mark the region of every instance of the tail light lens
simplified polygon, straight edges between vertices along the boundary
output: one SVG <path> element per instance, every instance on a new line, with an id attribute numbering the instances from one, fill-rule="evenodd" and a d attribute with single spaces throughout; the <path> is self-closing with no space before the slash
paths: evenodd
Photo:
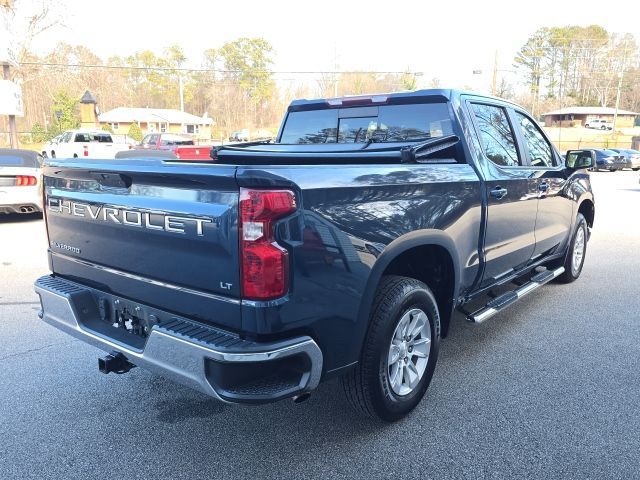
<path id="1" fill-rule="evenodd" d="M 88 146 L 84 145 L 86 146 L 83 146 L 83 155 L 86 157 L 88 157 Z"/>
<path id="2" fill-rule="evenodd" d="M 35 186 L 37 183 L 37 178 L 33 176 L 22 176 L 20 175 L 15 177 L 15 186 Z"/>
<path id="3" fill-rule="evenodd" d="M 274 222 L 279 219 L 294 212 L 297 208 L 294 192 L 287 190 L 259 190 L 241 189 L 239 206 L 240 216 L 240 230 L 242 289 L 242 298 L 258 300 L 267 300 L 283 296 L 288 290 L 289 266 L 288 251 L 276 243 L 274 232 Z"/>

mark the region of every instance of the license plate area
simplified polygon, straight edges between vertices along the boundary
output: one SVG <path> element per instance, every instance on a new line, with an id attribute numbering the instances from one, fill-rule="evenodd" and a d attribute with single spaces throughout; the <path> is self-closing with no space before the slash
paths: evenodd
<path id="1" fill-rule="evenodd" d="M 82 326 L 108 340 L 115 341 L 135 350 L 142 351 L 154 325 L 170 319 L 170 315 L 157 309 L 99 291 L 87 289 L 81 297 L 75 300 L 75 306 Z"/>
<path id="2" fill-rule="evenodd" d="M 144 343 L 149 335 L 153 326 L 159 324 L 161 320 L 156 310 L 131 301 L 110 297 L 100 297 L 98 300 L 98 308 L 101 320 L 105 326 L 109 326 L 113 331 L 118 333 L 129 339 L 128 343 L 137 346 Z"/>
<path id="3" fill-rule="evenodd" d="M 134 306 L 123 305 L 119 299 L 114 302 L 114 316 L 107 321 L 112 321 L 111 325 L 112 327 L 121 329 L 133 335 L 146 339 L 148 336 L 153 326 L 159 323 L 157 317 L 152 314 L 148 314 L 143 308 L 138 305 Z"/>

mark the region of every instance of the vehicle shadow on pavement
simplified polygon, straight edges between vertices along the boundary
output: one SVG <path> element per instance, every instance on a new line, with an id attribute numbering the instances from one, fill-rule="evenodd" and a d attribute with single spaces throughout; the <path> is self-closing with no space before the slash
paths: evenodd
<path id="1" fill-rule="evenodd" d="M 245 465 L 255 465 L 255 456 L 258 451 L 262 458 L 271 457 L 285 463 L 299 463 L 316 452 L 355 450 L 380 438 L 394 438 L 412 434 L 421 435 L 436 425 L 448 422 L 460 414 L 456 392 L 452 396 L 451 384 L 460 380 L 469 366 L 486 359 L 487 353 L 526 322 L 526 318 L 506 318 L 479 327 L 466 323 L 462 315 L 455 314 L 450 336 L 442 342 L 439 363 L 432 385 L 422 403 L 404 420 L 391 424 L 363 417 L 353 411 L 344 396 L 340 379 L 334 379 L 320 385 L 308 401 L 297 405 L 288 399 L 274 404 L 258 406 L 226 405 L 163 379 L 145 374 L 144 382 L 154 382 L 147 387 L 165 398 L 155 402 L 155 420 L 180 432 L 179 435 L 192 436 L 194 423 L 198 424 L 197 442 L 203 442 L 207 438 L 216 440 L 208 443 L 200 443 L 197 452 L 189 450 L 186 443 L 174 445 L 184 462 L 197 462 L 212 473 L 221 467 L 240 474 Z M 232 456 L 224 459 L 225 463 L 203 464 L 202 457 L 217 458 L 227 449 L 233 452 Z M 537 300 L 532 298 L 523 300 L 521 308 L 527 309 L 526 304 Z"/>
<path id="2" fill-rule="evenodd" d="M 43 216 L 42 213 L 38 213 L 24 214 L 6 214 L 0 215 L 0 223 L 24 223 L 42 220 Z"/>

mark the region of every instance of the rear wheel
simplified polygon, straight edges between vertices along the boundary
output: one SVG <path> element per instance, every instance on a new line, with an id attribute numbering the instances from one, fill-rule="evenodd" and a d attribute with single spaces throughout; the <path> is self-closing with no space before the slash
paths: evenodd
<path id="1" fill-rule="evenodd" d="M 580 276 L 585 260 L 588 237 L 588 229 L 586 220 L 583 215 L 579 213 L 576 220 L 576 225 L 569 247 L 568 251 L 563 264 L 565 271 L 561 275 L 557 277 L 557 281 L 563 283 L 570 283 L 574 281 Z"/>
<path id="2" fill-rule="evenodd" d="M 399 420 L 417 406 L 429 386 L 437 361 L 440 333 L 440 320 L 436 301 L 430 289 L 423 283 L 412 278 L 397 276 L 384 276 L 375 298 L 369 327 L 360 360 L 356 368 L 343 377 L 343 384 L 348 401 L 361 413 L 387 421 Z"/>

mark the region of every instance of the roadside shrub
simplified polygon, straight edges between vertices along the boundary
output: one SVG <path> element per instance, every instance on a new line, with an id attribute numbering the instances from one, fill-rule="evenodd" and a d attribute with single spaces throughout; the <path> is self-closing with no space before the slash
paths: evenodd
<path id="1" fill-rule="evenodd" d="M 51 137 L 42 125 L 37 122 L 33 124 L 31 132 L 31 141 L 34 143 L 43 143 L 49 140 Z"/>
<path id="2" fill-rule="evenodd" d="M 104 131 L 106 131 L 112 134 L 114 134 L 114 132 L 110 124 L 105 124 L 100 128 Z"/>
<path id="3" fill-rule="evenodd" d="M 139 142 L 143 140 L 143 135 L 141 130 L 139 126 L 138 126 L 136 122 L 132 123 L 128 131 L 128 136 Z"/>

